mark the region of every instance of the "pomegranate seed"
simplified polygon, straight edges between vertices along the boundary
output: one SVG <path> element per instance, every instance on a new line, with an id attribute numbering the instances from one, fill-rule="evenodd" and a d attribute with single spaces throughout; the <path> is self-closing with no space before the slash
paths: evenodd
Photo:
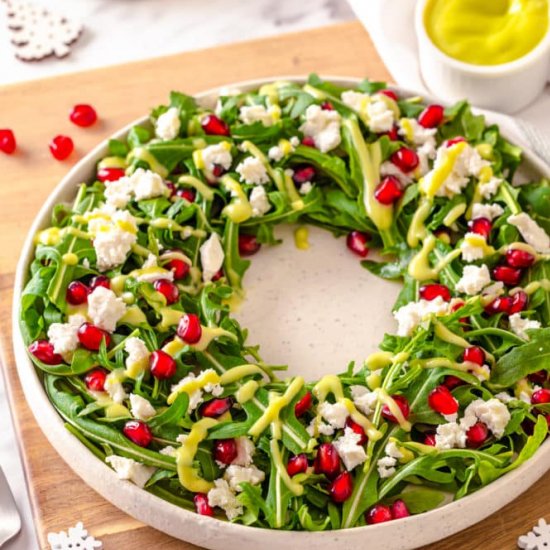
<path id="1" fill-rule="evenodd" d="M 487 240 L 489 239 L 492 228 L 492 224 L 490 220 L 486 218 L 477 218 L 468 222 L 468 226 L 473 233 L 483 236 Z"/>
<path id="2" fill-rule="evenodd" d="M 220 270 L 212 277 L 211 281 L 213 282 L 217 281 L 223 277 L 224 275 L 223 269 L 221 267 Z"/>
<path id="3" fill-rule="evenodd" d="M 154 287 L 156 291 L 161 293 L 166 299 L 167 304 L 173 304 L 178 301 L 179 297 L 179 291 L 177 286 L 172 282 L 167 279 L 159 279 L 154 282 Z"/>
<path id="4" fill-rule="evenodd" d="M 214 177 L 218 178 L 222 176 L 226 171 L 226 169 L 220 164 L 214 164 L 213 166 L 212 173 L 214 176 Z"/>
<path id="5" fill-rule="evenodd" d="M 455 312 L 465 306 L 465 302 L 463 300 L 457 299 L 456 299 L 451 306 L 451 312 Z"/>
<path id="6" fill-rule="evenodd" d="M 296 403 L 295 408 L 295 415 L 298 419 L 305 414 L 310 408 L 312 404 L 312 396 L 311 392 L 307 391 L 301 399 Z"/>
<path id="7" fill-rule="evenodd" d="M 458 402 L 451 393 L 449 389 L 444 385 L 440 385 L 430 392 L 428 399 L 429 406 L 436 412 L 443 415 L 451 415 L 457 413 L 459 407 Z"/>
<path id="8" fill-rule="evenodd" d="M 451 390 L 457 387 L 465 384 L 465 382 L 461 379 L 455 376 L 451 375 L 447 375 L 444 380 L 444 385 L 450 390 Z"/>
<path id="9" fill-rule="evenodd" d="M 300 185 L 308 181 L 312 181 L 316 176 L 316 172 L 314 167 L 307 165 L 303 165 L 296 168 L 293 173 L 292 178 L 295 184 Z"/>
<path id="10" fill-rule="evenodd" d="M 48 365 L 55 365 L 59 364 L 63 362 L 63 358 L 58 354 L 54 353 L 54 346 L 47 340 L 37 340 L 28 346 L 28 351 L 41 362 Z"/>
<path id="11" fill-rule="evenodd" d="M 131 420 L 126 422 L 123 428 L 123 434 L 131 441 L 135 444 L 141 447 L 148 447 L 152 441 L 153 437 L 152 433 L 148 425 L 139 420 Z"/>
<path id="12" fill-rule="evenodd" d="M 400 138 L 397 126 L 393 126 L 392 129 L 387 132 L 383 133 L 382 134 L 382 135 L 386 135 L 391 141 L 398 141 L 401 139 Z"/>
<path id="13" fill-rule="evenodd" d="M 518 313 L 525 310 L 527 306 L 528 302 L 528 295 L 524 291 L 520 290 L 520 291 L 515 292 L 512 296 L 511 306 L 509 310 L 509 314 L 513 314 Z"/>
<path id="14" fill-rule="evenodd" d="M 393 519 L 399 519 L 410 516 L 410 513 L 404 501 L 398 498 L 391 506 L 391 513 Z"/>
<path id="15" fill-rule="evenodd" d="M 382 180 L 375 188 L 374 195 L 377 201 L 385 205 L 390 205 L 395 203 L 402 197 L 404 192 L 398 179 L 393 176 L 385 176 Z"/>
<path id="16" fill-rule="evenodd" d="M 334 110 L 334 107 L 330 101 L 324 101 L 321 105 L 321 109 L 323 110 L 332 111 Z"/>
<path id="17" fill-rule="evenodd" d="M 86 385 L 89 390 L 99 392 L 104 391 L 105 380 L 107 379 L 108 371 L 101 367 L 97 367 L 90 371 L 86 374 L 84 380 Z"/>
<path id="18" fill-rule="evenodd" d="M 508 314 L 512 306 L 512 299 L 507 296 L 501 296 L 503 297 L 498 297 L 483 308 L 485 312 L 490 315 L 494 315 L 499 313 L 503 313 Z"/>
<path id="19" fill-rule="evenodd" d="M 0 129 L 0 150 L 4 153 L 9 155 L 13 154 L 16 148 L 16 140 L 13 131 L 9 129 Z"/>
<path id="20" fill-rule="evenodd" d="M 467 444 L 468 448 L 477 448 L 481 446 L 486 440 L 488 436 L 488 429 L 486 425 L 482 422 L 478 422 L 468 430 L 466 434 Z"/>
<path id="21" fill-rule="evenodd" d="M 522 270 L 519 268 L 515 268 L 503 265 L 498 265 L 493 270 L 493 276 L 495 280 L 503 283 L 508 286 L 514 286 L 518 285 L 521 279 L 522 274 Z"/>
<path id="22" fill-rule="evenodd" d="M 462 361 L 474 363 L 480 366 L 483 366 L 486 358 L 484 350 L 478 346 L 472 346 L 465 349 L 462 356 Z"/>
<path id="23" fill-rule="evenodd" d="M 305 136 L 302 140 L 302 145 L 309 147 L 315 147 L 315 142 L 312 136 Z"/>
<path id="24" fill-rule="evenodd" d="M 426 107 L 420 114 L 418 118 L 418 123 L 425 128 L 434 128 L 438 126 L 443 122 L 444 116 L 444 108 L 440 105 L 433 104 Z"/>
<path id="25" fill-rule="evenodd" d="M 361 436 L 361 438 L 358 442 L 359 445 L 363 445 L 367 442 L 368 438 L 365 432 L 363 427 L 357 423 L 350 417 L 348 417 L 346 421 L 346 427 L 347 427 L 351 428 L 353 432 Z"/>
<path id="26" fill-rule="evenodd" d="M 189 313 L 190 314 L 184 314 L 180 320 L 177 329 L 177 335 L 188 344 L 193 344 L 198 342 L 202 335 L 202 329 L 199 318 L 197 315 Z"/>
<path id="27" fill-rule="evenodd" d="M 77 334 L 79 342 L 87 349 L 93 351 L 97 351 L 100 349 L 101 343 L 104 339 L 106 347 L 109 347 L 111 340 L 110 334 L 104 330 L 92 324 L 85 322 L 79 328 Z"/>
<path id="28" fill-rule="evenodd" d="M 192 189 L 187 188 L 183 188 L 181 189 L 177 189 L 176 194 L 177 197 L 184 199 L 191 203 L 195 201 L 196 196 L 196 192 Z"/>
<path id="29" fill-rule="evenodd" d="M 396 93 L 392 90 L 388 89 L 383 89 L 378 92 L 378 93 L 382 94 L 394 100 L 394 101 L 398 101 L 398 97 Z"/>
<path id="30" fill-rule="evenodd" d="M 165 268 L 173 272 L 175 280 L 180 280 L 186 277 L 190 270 L 189 264 L 184 261 L 176 258 L 169 261 L 165 266 Z"/>
<path id="31" fill-rule="evenodd" d="M 550 390 L 548 389 L 543 389 L 545 388 L 534 391 L 531 397 L 531 404 L 535 405 L 537 404 L 541 404 L 550 403 Z"/>
<path id="32" fill-rule="evenodd" d="M 262 245 L 257 241 L 256 236 L 243 234 L 239 235 L 238 242 L 238 246 L 240 255 L 244 257 L 253 255 L 259 251 Z"/>
<path id="33" fill-rule="evenodd" d="M 230 131 L 229 127 L 226 122 L 221 119 L 214 114 L 210 114 L 205 116 L 201 120 L 201 124 L 203 131 L 208 135 L 230 136 Z"/>
<path id="34" fill-rule="evenodd" d="M 101 275 L 97 275 L 99 276 L 95 276 L 90 280 L 89 287 L 92 291 L 96 289 L 98 287 L 103 287 L 107 289 L 110 289 L 110 280 L 107 276 Z"/>
<path id="35" fill-rule="evenodd" d="M 341 503 L 346 501 L 351 495 L 353 491 L 353 481 L 350 472 L 344 471 L 336 477 L 329 487 L 329 491 L 331 495 L 332 500 L 337 503 Z"/>
<path id="36" fill-rule="evenodd" d="M 308 463 L 307 456 L 303 454 L 296 455 L 289 458 L 287 465 L 287 472 L 291 477 L 300 473 L 305 473 L 308 467 Z"/>
<path id="37" fill-rule="evenodd" d="M 399 395 L 393 395 L 392 398 L 398 406 L 404 418 L 407 419 L 410 413 L 410 407 L 408 401 L 405 396 Z M 381 412 L 383 417 L 387 420 L 394 423 L 398 422 L 395 416 L 391 412 L 388 406 L 384 405 Z"/>
<path id="38" fill-rule="evenodd" d="M 167 353 L 161 350 L 157 350 L 151 353 L 149 360 L 151 374 L 158 380 L 162 380 L 170 378 L 176 373 L 176 361 Z"/>
<path id="39" fill-rule="evenodd" d="M 58 160 L 64 160 L 73 152 L 74 146 L 72 139 L 68 136 L 58 135 L 52 139 L 49 145 L 50 150 L 53 157 Z"/>
<path id="40" fill-rule="evenodd" d="M 507 264 L 511 267 L 518 268 L 526 268 L 530 267 L 534 264 L 536 259 L 535 256 L 523 250 L 517 249 L 509 249 L 506 253 L 506 260 Z"/>
<path id="41" fill-rule="evenodd" d="M 200 409 L 200 413 L 203 417 L 216 418 L 220 417 L 224 414 L 232 407 L 233 403 L 232 399 L 229 397 L 225 398 L 216 398 L 209 401 L 203 404 Z"/>
<path id="42" fill-rule="evenodd" d="M 107 167 L 103 168 L 100 168 L 97 173 L 97 179 L 102 182 L 107 182 L 116 181 L 120 179 L 125 176 L 125 170 L 121 168 L 112 168 Z"/>
<path id="43" fill-rule="evenodd" d="M 370 235 L 364 232 L 356 231 L 351 231 L 347 237 L 346 242 L 348 249 L 358 256 L 363 258 L 367 257 L 369 250 L 366 243 L 370 240 Z"/>
<path id="44" fill-rule="evenodd" d="M 377 504 L 368 511 L 366 515 L 366 522 L 369 524 L 376 524 L 389 521 L 393 519 L 390 507 L 382 504 Z"/>
<path id="45" fill-rule="evenodd" d="M 406 147 L 402 147 L 397 151 L 392 154 L 390 159 L 392 163 L 406 173 L 413 171 L 419 164 L 419 160 L 418 156 L 415 151 L 411 149 Z"/>
<path id="46" fill-rule="evenodd" d="M 76 125 L 82 127 L 88 127 L 92 125 L 96 122 L 97 118 L 97 114 L 95 110 L 92 106 L 85 104 L 79 104 L 74 106 L 71 112 L 69 117 L 71 121 Z"/>
<path id="47" fill-rule="evenodd" d="M 214 509 L 209 505 L 207 495 L 203 493 L 198 493 L 194 495 L 193 499 L 195 506 L 196 512 L 201 515 L 213 517 L 214 513 Z"/>
<path id="48" fill-rule="evenodd" d="M 423 444 L 435 447 L 436 443 L 436 437 L 434 433 L 427 433 L 429 434 L 425 434 L 423 442 Z"/>
<path id="49" fill-rule="evenodd" d="M 316 474 L 324 474 L 331 479 L 333 479 L 340 473 L 340 459 L 335 447 L 329 443 L 322 443 L 318 448 L 314 463 L 314 470 Z"/>
<path id="50" fill-rule="evenodd" d="M 72 281 L 68 286 L 66 292 L 66 299 L 69 304 L 74 305 L 86 304 L 90 290 L 85 284 L 80 281 Z"/>
<path id="51" fill-rule="evenodd" d="M 175 196 L 176 194 L 176 187 L 173 182 L 167 181 L 166 180 L 165 185 L 168 189 L 170 193 L 169 198 L 171 198 Z"/>
<path id="52" fill-rule="evenodd" d="M 444 301 L 449 302 L 451 299 L 451 293 L 448 287 L 442 284 L 433 283 L 435 284 L 430 284 L 420 287 L 419 292 L 420 298 L 429 301 L 435 300 L 436 298 L 441 297 Z"/>
<path id="53" fill-rule="evenodd" d="M 468 141 L 462 136 L 457 136 L 446 141 L 445 143 L 446 147 L 450 147 L 458 143 L 464 142 Z"/>
<path id="54" fill-rule="evenodd" d="M 236 457 L 238 453 L 236 444 L 235 439 L 221 439 L 215 441 L 214 445 L 213 454 L 215 460 L 222 463 L 227 465 L 231 464 Z"/>
<path id="55" fill-rule="evenodd" d="M 540 385 L 542 385 L 546 383 L 548 378 L 548 372 L 545 370 L 539 370 L 539 371 L 532 373 L 528 375 L 528 379 L 535 384 Z"/>

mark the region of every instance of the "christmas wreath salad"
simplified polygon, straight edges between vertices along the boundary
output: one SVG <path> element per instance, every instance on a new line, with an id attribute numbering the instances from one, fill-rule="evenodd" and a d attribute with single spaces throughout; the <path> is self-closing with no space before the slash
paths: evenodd
<path id="1" fill-rule="evenodd" d="M 251 526 L 314 531 L 373 524 L 421 513 L 478 490 L 531 458 L 546 438 L 550 416 L 550 183 L 544 180 L 514 187 L 511 182 L 522 155 L 464 101 L 446 109 L 416 97 L 401 97 L 381 83 L 366 80 L 350 90 L 311 76 L 305 85 L 279 81 L 248 92 L 225 90 L 212 112 L 187 95 L 172 92 L 169 104 L 153 108 L 150 123 L 131 128 L 124 141 L 112 139 L 92 181 L 79 185 L 74 203 L 55 206 L 50 227 L 36 234 L 36 251 L 21 303 L 21 330 L 49 397 L 71 433 L 124 480 L 185 509 Z M 396 334 L 386 334 L 377 352 L 343 372 L 309 381 L 266 364 L 230 312 L 244 296 L 242 281 L 251 255 L 277 243 L 273 229 L 279 223 L 295 223 L 302 238 L 308 223 L 340 235 L 368 272 L 404 284 L 394 307 Z M 365 260 L 370 248 L 378 248 L 384 261 Z"/>

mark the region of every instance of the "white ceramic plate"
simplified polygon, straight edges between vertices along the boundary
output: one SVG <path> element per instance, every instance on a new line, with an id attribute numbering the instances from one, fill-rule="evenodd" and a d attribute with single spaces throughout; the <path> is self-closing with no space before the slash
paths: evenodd
<path id="1" fill-rule="evenodd" d="M 511 501 L 543 475 L 550 467 L 550 441 L 546 442 L 531 460 L 474 494 L 430 512 L 387 523 L 338 531 L 316 532 L 277 531 L 248 527 L 198 515 L 162 500 L 117 477 L 114 471 L 91 454 L 88 449 L 66 430 L 61 419 L 49 401 L 34 366 L 27 356 L 18 323 L 20 298 L 34 253 L 33 235 L 49 224 L 50 212 L 56 203 L 73 200 L 77 184 L 94 176 L 96 163 L 108 152 L 106 140 L 74 166 L 52 193 L 36 217 L 24 244 L 15 279 L 13 317 L 14 348 L 18 372 L 26 398 L 38 423 L 51 444 L 78 475 L 106 499 L 135 518 L 174 537 L 214 550 L 246 550 L 314 547 L 318 550 L 334 549 L 338 545 L 351 549 L 377 548 L 406 550 L 444 538 L 481 520 Z M 360 360 L 376 347 L 384 332 L 396 330 L 390 312 L 399 287 L 370 275 L 346 250 L 342 243 L 327 233 L 311 229 L 311 249 L 303 251 L 294 249 L 290 230 L 284 226 L 281 230 L 286 241 L 282 247 L 264 248 L 254 260 L 244 282 L 249 298 L 237 316 L 250 330 L 250 342 L 261 344 L 266 359 L 277 364 L 289 363 L 292 374 L 300 374 L 311 380 L 327 373 L 343 371 L 350 359 Z M 521 178 L 550 177 L 549 169 L 532 153 L 526 150 Z M 270 81 L 282 79 L 303 82 L 304 78 L 282 77 L 234 84 L 239 89 L 252 89 Z M 210 105 L 217 101 L 218 89 L 196 95 L 200 101 Z M 358 79 L 326 77 L 343 86 L 356 86 Z M 132 125 L 148 121 L 145 116 L 115 134 L 115 138 L 123 138 Z M 404 96 L 417 94 L 397 89 Z"/>

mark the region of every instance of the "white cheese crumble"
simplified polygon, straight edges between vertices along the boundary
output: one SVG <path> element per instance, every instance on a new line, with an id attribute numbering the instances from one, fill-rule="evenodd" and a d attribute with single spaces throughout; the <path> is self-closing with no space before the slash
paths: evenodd
<path id="1" fill-rule="evenodd" d="M 386 446 L 385 449 L 386 456 L 380 459 L 377 463 L 378 472 L 381 478 L 391 477 L 396 471 L 395 467 L 397 464 L 398 459 L 403 458 L 404 455 L 402 453 L 399 449 L 394 441 L 389 441 Z"/>
<path id="2" fill-rule="evenodd" d="M 341 115 L 336 111 L 324 110 L 318 105 L 311 105 L 306 109 L 305 116 L 305 121 L 300 127 L 300 131 L 305 135 L 313 138 L 316 147 L 322 152 L 327 152 L 335 148 L 340 145 L 341 141 L 340 126 L 341 128 Z"/>
<path id="3" fill-rule="evenodd" d="M 289 141 L 292 147 L 298 147 L 300 144 L 300 140 L 298 136 L 292 136 Z"/>
<path id="4" fill-rule="evenodd" d="M 472 209 L 472 219 L 483 218 L 490 220 L 492 220 L 502 215 L 504 210 L 499 204 L 495 203 L 488 204 L 474 203 Z"/>
<path id="5" fill-rule="evenodd" d="M 491 280 L 489 271 L 487 265 L 484 264 L 480 267 L 472 265 L 465 266 L 463 272 L 461 279 L 456 283 L 456 290 L 469 295 L 476 295 L 485 287 L 490 284 Z"/>
<path id="6" fill-rule="evenodd" d="M 154 408 L 148 400 L 136 394 L 131 393 L 129 397 L 131 406 L 131 413 L 133 417 L 139 420 L 145 421 L 152 417 L 156 414 L 156 410 Z"/>
<path id="7" fill-rule="evenodd" d="M 504 284 L 500 281 L 492 284 L 484 288 L 482 292 L 483 296 L 493 299 L 503 294 L 504 294 Z"/>
<path id="8" fill-rule="evenodd" d="M 107 375 L 104 385 L 104 390 L 108 393 L 110 397 L 115 403 L 120 404 L 126 399 L 128 398 L 128 396 L 124 389 L 122 382 L 123 382 L 125 378 L 125 374 L 123 369 L 116 369 Z"/>
<path id="9" fill-rule="evenodd" d="M 503 180 L 497 177 L 493 177 L 487 182 L 478 184 L 478 189 L 482 197 L 487 200 L 491 199 L 497 192 Z"/>
<path id="10" fill-rule="evenodd" d="M 134 195 L 136 200 L 141 200 L 154 198 L 168 195 L 169 191 L 160 175 L 150 170 L 145 170 L 139 167 L 132 175 L 130 178 L 132 182 Z"/>
<path id="11" fill-rule="evenodd" d="M 137 337 L 131 337 L 126 339 L 125 344 L 125 351 L 128 355 L 125 363 L 127 368 L 130 369 L 134 365 L 143 363 L 148 361 L 150 354 L 143 340 Z"/>
<path id="12" fill-rule="evenodd" d="M 156 469 L 153 467 L 146 466 L 132 459 L 123 457 L 116 455 L 110 455 L 105 458 L 105 462 L 109 464 L 114 469 L 117 474 L 119 479 L 124 480 L 128 480 L 132 482 L 140 488 L 143 488 L 147 482 L 152 476 Z"/>
<path id="13" fill-rule="evenodd" d="M 153 283 L 158 280 L 165 280 L 174 281 L 174 272 L 163 268 L 157 265 L 157 256 L 150 254 L 144 263 L 136 278 L 137 281 L 144 282 Z"/>
<path id="14" fill-rule="evenodd" d="M 419 124 L 417 120 L 413 118 L 404 118 L 399 121 L 398 134 L 406 138 L 408 141 L 420 146 L 424 145 L 428 145 L 427 150 L 431 149 L 435 157 L 435 135 L 437 132 L 437 128 L 426 128 Z"/>
<path id="15" fill-rule="evenodd" d="M 111 290 L 101 286 L 97 286 L 94 290 L 88 297 L 88 315 L 94 324 L 100 328 L 109 332 L 113 332 L 116 328 L 116 325 L 119 320 L 126 312 L 126 306 L 121 298 L 118 298 L 116 294 Z"/>
<path id="16" fill-rule="evenodd" d="M 280 109 L 278 106 L 272 105 L 267 108 L 262 105 L 254 105 L 250 106 L 240 106 L 239 117 L 244 124 L 249 125 L 259 121 L 266 127 L 272 126 L 280 117 Z"/>
<path id="17" fill-rule="evenodd" d="M 334 445 L 347 470 L 350 471 L 360 464 L 364 463 L 366 459 L 366 455 L 364 447 L 359 444 L 361 437 L 361 435 L 353 431 L 350 427 L 346 427 L 343 435 L 333 442 Z"/>
<path id="18" fill-rule="evenodd" d="M 486 401 L 478 399 L 469 404 L 465 410 L 463 418 L 461 420 L 461 427 L 466 431 L 479 421 L 485 424 L 492 433 L 497 439 L 502 437 L 507 425 L 510 420 L 511 416 L 507 408 L 502 402 L 493 398 Z"/>
<path id="19" fill-rule="evenodd" d="M 358 92 L 353 90 L 347 90 L 341 94 L 341 99 L 343 103 L 361 115 L 367 123 L 371 132 L 378 133 L 386 132 L 392 129 L 395 121 L 394 111 L 388 105 L 388 100 L 379 94 L 371 96 L 365 93 Z"/>
<path id="20" fill-rule="evenodd" d="M 466 445 L 466 433 L 458 423 L 454 422 L 450 422 L 445 424 L 441 424 L 437 426 L 435 438 L 435 448 L 441 449 L 464 448 Z"/>
<path id="21" fill-rule="evenodd" d="M 271 205 L 268 198 L 267 192 L 263 186 L 254 186 L 251 191 L 249 198 L 249 202 L 252 209 L 252 217 L 260 217 L 267 213 L 271 209 Z"/>
<path id="22" fill-rule="evenodd" d="M 251 465 L 253 461 L 253 457 L 255 453 L 255 445 L 248 437 L 242 436 L 235 439 L 236 447 L 237 451 L 237 455 L 231 464 L 244 467 Z"/>
<path id="23" fill-rule="evenodd" d="M 460 246 L 461 255 L 463 260 L 467 262 L 472 262 L 483 258 L 486 254 L 487 245 L 486 240 L 482 235 L 468 231 L 464 236 L 464 238 Z"/>
<path id="24" fill-rule="evenodd" d="M 217 144 L 211 145 L 201 150 L 201 156 L 205 171 L 209 178 L 215 179 L 213 172 L 216 165 L 220 166 L 226 171 L 230 169 L 232 162 L 232 157 L 230 149 L 225 141 Z"/>
<path id="25" fill-rule="evenodd" d="M 228 519 L 232 520 L 243 514 L 243 507 L 237 499 L 235 494 L 225 479 L 220 478 L 215 480 L 214 483 L 215 487 L 209 490 L 208 495 L 208 502 L 211 507 L 219 507 L 224 510 Z"/>
<path id="26" fill-rule="evenodd" d="M 305 196 L 306 195 L 312 190 L 313 186 L 312 182 L 308 181 L 307 181 L 303 183 L 302 183 L 299 189 L 299 192 L 300 194 Z"/>
<path id="27" fill-rule="evenodd" d="M 229 484 L 230 488 L 237 492 L 241 492 L 242 490 L 240 484 L 244 482 L 250 483 L 252 485 L 256 485 L 264 481 L 265 475 L 263 471 L 252 465 L 252 466 L 245 467 L 233 464 L 227 467 L 224 474 L 224 478 Z"/>
<path id="28" fill-rule="evenodd" d="M 189 395 L 189 399 L 188 412 L 192 412 L 194 410 L 203 402 L 202 393 L 201 389 L 197 389 Z M 179 391 L 181 387 L 185 386 L 189 382 L 196 378 L 195 374 L 191 372 L 186 376 L 180 380 L 177 384 L 171 386 L 171 392 L 173 393 Z"/>
<path id="29" fill-rule="evenodd" d="M 133 188 L 131 178 L 124 176 L 117 180 L 108 182 L 105 182 L 105 188 L 104 193 L 107 204 L 117 208 L 124 208 L 132 198 Z"/>
<path id="30" fill-rule="evenodd" d="M 510 402 L 515 400 L 515 397 L 514 397 L 509 394 L 505 392 L 496 393 L 494 397 L 503 403 L 506 404 L 510 403 Z"/>
<path id="31" fill-rule="evenodd" d="M 225 256 L 219 235 L 214 232 L 210 236 L 200 247 L 200 254 L 202 269 L 202 277 L 204 282 L 210 282 L 214 276 L 222 268 Z"/>
<path id="32" fill-rule="evenodd" d="M 350 387 L 352 399 L 356 407 L 367 416 L 373 413 L 377 403 L 378 399 L 378 392 L 371 392 L 367 387 L 359 385 L 354 385 Z"/>
<path id="33" fill-rule="evenodd" d="M 261 160 L 253 156 L 248 156 L 241 162 L 240 162 L 236 168 L 237 173 L 241 176 L 241 178 L 245 183 L 258 185 L 259 184 L 265 184 L 269 183 L 269 177 L 265 166 Z"/>
<path id="34" fill-rule="evenodd" d="M 170 445 L 168 445 L 159 450 L 159 453 L 162 454 L 166 456 L 175 457 L 176 455 L 176 448 Z"/>
<path id="35" fill-rule="evenodd" d="M 328 422 L 331 427 L 338 429 L 344 428 L 346 420 L 349 415 L 349 411 L 343 403 L 338 403 L 332 404 L 324 400 L 318 407 L 319 414 Z"/>
<path id="36" fill-rule="evenodd" d="M 181 124 L 179 114 L 179 110 L 175 107 L 171 107 L 164 113 L 159 116 L 157 120 L 155 129 L 157 137 L 158 137 L 164 140 L 173 140 L 178 136 Z"/>
<path id="37" fill-rule="evenodd" d="M 521 338 L 525 340 L 529 340 L 529 336 L 527 335 L 526 331 L 530 329 L 537 329 L 542 327 L 540 321 L 523 318 L 520 313 L 516 313 L 509 316 L 510 327 L 515 334 Z"/>
<path id="38" fill-rule="evenodd" d="M 284 153 L 281 147 L 277 146 L 273 146 L 269 149 L 268 154 L 268 158 L 276 162 L 280 161 L 284 157 Z"/>
<path id="39" fill-rule="evenodd" d="M 537 252 L 545 254 L 550 253 L 550 237 L 541 226 L 538 225 L 529 215 L 524 212 L 519 214 L 510 216 L 507 221 L 512 225 L 516 227 L 522 236 L 526 243 L 533 247 Z"/>
<path id="40" fill-rule="evenodd" d="M 329 436 L 334 434 L 334 428 L 330 425 L 315 417 L 310 423 L 306 429 L 307 433 L 313 438 L 319 435 L 324 435 Z"/>
<path id="41" fill-rule="evenodd" d="M 396 177 L 404 187 L 408 185 L 414 180 L 412 176 L 404 172 L 398 167 L 393 163 L 389 161 L 382 162 L 380 169 L 381 177 L 392 176 Z"/>
<path id="42" fill-rule="evenodd" d="M 416 327 L 432 315 L 440 316 L 447 315 L 449 308 L 449 303 L 444 301 L 442 297 L 440 296 L 430 301 L 422 299 L 416 302 L 411 302 L 403 306 L 393 313 L 394 317 L 398 323 L 398 328 L 397 332 L 398 336 L 411 336 Z"/>
<path id="43" fill-rule="evenodd" d="M 68 323 L 52 323 L 48 329 L 47 335 L 50 342 L 53 345 L 54 353 L 64 355 L 77 349 L 79 343 L 78 336 L 78 330 L 82 324 L 86 323 L 86 319 L 83 315 L 76 314 L 68 317 Z"/>

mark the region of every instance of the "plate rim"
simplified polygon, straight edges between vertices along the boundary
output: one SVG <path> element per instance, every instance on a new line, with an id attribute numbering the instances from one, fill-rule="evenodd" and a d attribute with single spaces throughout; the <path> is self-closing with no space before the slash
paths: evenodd
<path id="1" fill-rule="evenodd" d="M 39 375 L 26 352 L 19 324 L 19 311 L 21 294 L 27 279 L 28 268 L 34 252 L 33 237 L 39 229 L 46 225 L 55 204 L 74 195 L 74 185 L 83 179 L 78 177 L 83 172 L 89 171 L 106 152 L 109 139 L 123 137 L 135 124 L 142 124 L 149 119 L 146 114 L 125 126 L 102 141 L 75 164 L 53 189 L 35 217 L 25 239 L 15 274 L 12 313 L 13 349 L 20 382 L 27 402 L 40 429 L 60 456 L 85 483 L 113 505 L 140 521 L 173 537 L 214 550 L 226 550 L 229 537 L 238 540 L 241 550 L 257 550 L 259 542 L 265 550 L 279 550 L 281 545 L 313 543 L 321 550 L 331 548 L 337 543 L 349 544 L 353 547 L 384 544 L 386 550 L 405 550 L 438 541 L 481 521 L 513 500 L 526 490 L 550 469 L 550 439 L 545 442 L 531 459 L 477 492 L 433 510 L 394 522 L 324 532 L 288 531 L 251 527 L 199 515 L 194 512 L 183 509 L 139 488 L 130 482 L 121 480 L 109 466 L 99 460 L 77 439 L 65 429 L 63 421 L 49 400 Z M 232 88 L 250 89 L 272 82 L 281 80 L 304 83 L 308 77 L 292 75 L 247 80 L 225 85 Z M 550 177 L 550 168 L 530 149 L 523 148 L 524 156 L 523 163 L 543 177 Z M 345 86 L 355 86 L 362 78 L 330 75 L 321 78 Z M 388 86 L 404 96 L 418 96 L 446 105 L 450 103 L 398 86 Z M 198 100 L 214 100 L 219 95 L 220 85 L 193 95 Z M 490 111 L 486 116 L 491 119 Z"/>

